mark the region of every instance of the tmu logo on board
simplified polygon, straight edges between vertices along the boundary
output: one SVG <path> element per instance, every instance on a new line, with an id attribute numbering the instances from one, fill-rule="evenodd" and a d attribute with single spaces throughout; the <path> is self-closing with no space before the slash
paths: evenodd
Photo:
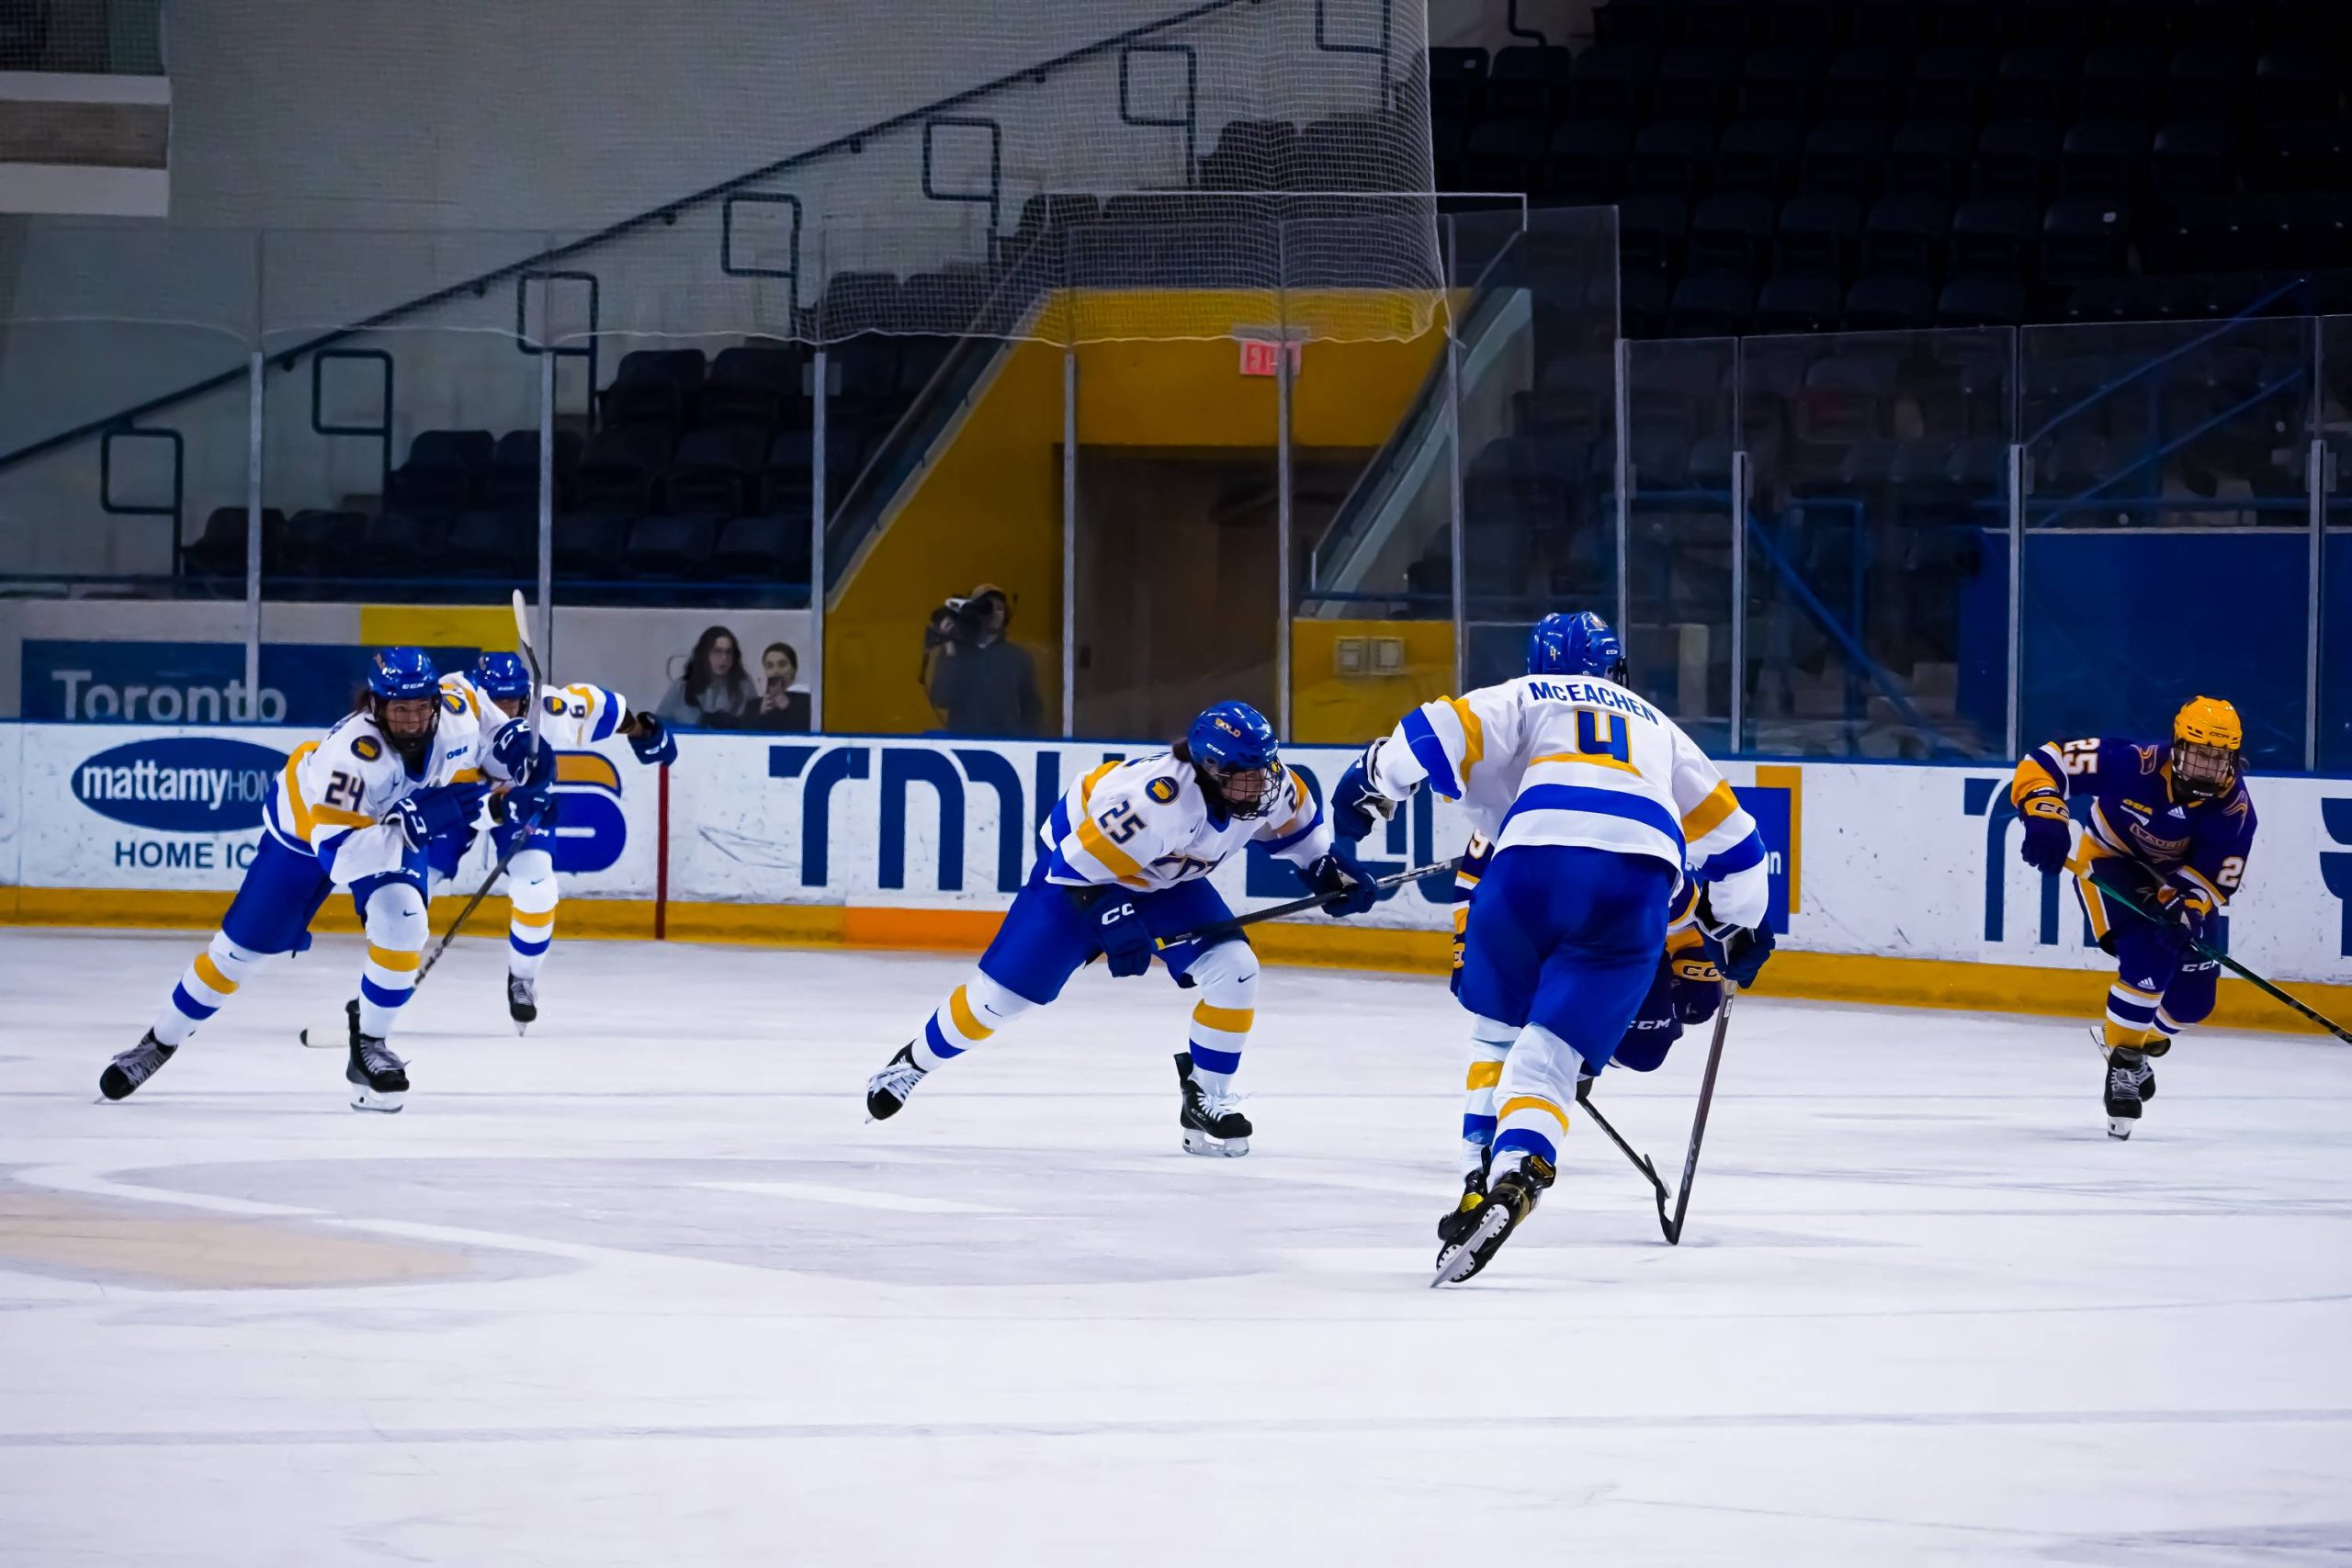
<path id="1" fill-rule="evenodd" d="M 119 746 L 87 758 L 74 769 L 71 786 L 75 798 L 95 812 L 136 828 L 179 833 L 218 833 L 259 829 L 271 784 L 286 761 L 286 753 L 244 741 L 198 737 L 153 739 Z"/>

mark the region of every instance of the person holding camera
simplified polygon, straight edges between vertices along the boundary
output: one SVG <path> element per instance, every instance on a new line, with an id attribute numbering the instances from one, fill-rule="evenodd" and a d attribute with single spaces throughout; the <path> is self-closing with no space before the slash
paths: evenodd
<path id="1" fill-rule="evenodd" d="M 1005 638 L 1010 615 L 1009 598 L 1000 588 L 983 582 L 967 596 L 948 598 L 931 616 L 924 637 L 924 674 L 929 702 L 941 714 L 947 731 L 964 734 L 1025 736 L 1040 733 L 1043 709 L 1030 653 Z"/>

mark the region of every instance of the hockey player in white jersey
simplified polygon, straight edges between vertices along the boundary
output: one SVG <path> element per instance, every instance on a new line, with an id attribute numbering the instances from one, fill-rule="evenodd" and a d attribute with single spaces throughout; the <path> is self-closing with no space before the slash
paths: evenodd
<path id="1" fill-rule="evenodd" d="M 290 755 L 266 804 L 264 835 L 219 931 L 189 966 L 141 1041 L 115 1056 L 99 1079 L 104 1098 L 117 1101 L 135 1091 L 272 956 L 304 950 L 311 920 L 335 889 L 348 890 L 367 934 L 367 950 L 356 998 L 346 1004 L 350 1053 L 346 1070 L 355 1109 L 398 1111 L 409 1086 L 404 1065 L 386 1041 L 414 986 L 428 932 L 425 879 L 428 852 L 435 842 L 467 834 L 491 786 L 504 784 L 518 812 L 535 811 L 552 782 L 552 754 L 517 721 L 481 724 L 460 698 L 441 690 L 431 660 L 416 648 L 392 648 L 373 656 L 365 705 Z"/>
<path id="2" fill-rule="evenodd" d="M 1467 1278 L 1484 1267 L 1553 1182 L 1578 1076 L 1607 1065 L 1653 983 L 1685 869 L 1711 886 L 1701 925 L 1716 968 L 1743 987 L 1751 984 L 1770 949 L 1764 851 L 1753 822 L 1711 761 L 1673 722 L 1623 686 L 1622 650 L 1605 621 L 1589 613 L 1547 615 L 1531 636 L 1528 676 L 1416 708 L 1350 768 L 1330 796 L 1339 836 L 1358 839 L 1423 784 L 1472 806 L 1473 826 L 1494 839 L 1494 860 L 1471 903 L 1464 933 L 1461 994 L 1481 1042 L 1507 1040 L 1495 1088 L 1495 1122 L 1487 1188 L 1465 1207 L 1439 1259 L 1438 1283 Z"/>
<path id="3" fill-rule="evenodd" d="M 510 915 L 507 991 L 510 1017 L 520 1033 L 537 1018 L 537 977 L 552 941 L 560 896 L 551 851 L 558 805 L 551 794 L 541 815 L 527 823 L 508 808 L 503 797 L 492 797 L 492 853 L 505 861 Z M 640 763 L 662 766 L 676 761 L 676 743 L 656 715 L 631 707 L 619 694 L 592 684 L 542 687 L 536 721 L 540 738 L 557 750 L 580 750 L 616 734 L 626 739 Z M 478 721 L 519 718 L 533 689 L 524 660 L 513 652 L 485 652 L 467 671 L 453 671 L 441 677 L 441 691 L 460 699 Z M 474 834 L 435 841 L 432 868 L 435 876 L 447 881 L 473 842 Z"/>
<path id="4" fill-rule="evenodd" d="M 937 1008 L 918 1037 L 898 1052 L 867 1085 L 867 1110 L 877 1120 L 896 1114 L 921 1080 L 1030 1010 L 1054 1001 L 1069 977 L 1095 956 L 1104 956 L 1114 977 L 1143 976 L 1158 955 L 1182 987 L 1197 991 L 1186 1051 L 1176 1055 L 1182 1145 L 1196 1156 L 1244 1156 L 1254 1128 L 1237 1107 L 1231 1087 L 1253 1019 L 1258 961 L 1242 932 L 1227 930 L 1160 948 L 1159 940 L 1217 927 L 1233 916 L 1207 876 L 1254 840 L 1295 865 L 1311 890 L 1335 897 L 1326 912 L 1342 918 L 1370 909 L 1377 893 L 1343 846 L 1335 846 L 1321 807 L 1296 773 L 1281 765 L 1272 726 L 1247 704 L 1222 701 L 1204 711 L 1171 750 L 1097 767 L 1070 786 L 1040 829 L 1044 852 L 978 966 Z"/>

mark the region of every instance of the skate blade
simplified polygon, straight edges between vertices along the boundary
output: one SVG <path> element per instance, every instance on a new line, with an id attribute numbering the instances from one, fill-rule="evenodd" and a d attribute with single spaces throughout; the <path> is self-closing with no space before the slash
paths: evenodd
<path id="1" fill-rule="evenodd" d="M 1212 1157 L 1240 1157 L 1249 1154 L 1250 1141 L 1248 1137 L 1219 1139 L 1203 1131 L 1188 1128 L 1183 1130 L 1183 1148 L 1188 1154 Z"/>
<path id="2" fill-rule="evenodd" d="M 2107 1133 L 2111 1139 L 2129 1140 L 2136 1124 L 2136 1119 L 2130 1118 L 2109 1117 Z"/>
<path id="3" fill-rule="evenodd" d="M 1507 1206 L 1498 1203 L 1490 1205 L 1477 1225 L 1451 1254 L 1442 1255 L 1430 1282 L 1431 1289 L 1455 1282 L 1467 1277 L 1479 1267 L 1478 1257 L 1479 1249 L 1494 1240 L 1510 1224 L 1510 1212 Z"/>
<path id="4" fill-rule="evenodd" d="M 405 1091 L 391 1092 L 379 1091 L 362 1087 L 355 1089 L 350 1107 L 355 1110 L 391 1114 L 400 1112 L 402 1108 Z"/>

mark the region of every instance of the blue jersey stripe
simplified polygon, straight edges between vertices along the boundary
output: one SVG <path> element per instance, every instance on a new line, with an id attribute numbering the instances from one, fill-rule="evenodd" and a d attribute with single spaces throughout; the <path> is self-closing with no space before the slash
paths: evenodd
<path id="1" fill-rule="evenodd" d="M 1459 798 L 1462 792 L 1443 747 L 1421 709 L 1418 707 L 1408 712 L 1402 721 L 1402 728 L 1413 755 L 1423 765 L 1431 786 L 1437 793 L 1449 798 Z"/>
<path id="2" fill-rule="evenodd" d="M 1740 840 L 1727 849 L 1717 852 L 1692 869 L 1708 879 L 1717 879 L 1745 871 L 1763 863 L 1766 857 L 1766 851 L 1758 834 L 1752 830 Z"/>
<path id="3" fill-rule="evenodd" d="M 600 741 L 610 737 L 616 729 L 619 703 L 613 693 L 599 689 L 599 695 L 603 703 L 591 739 Z"/>
<path id="4" fill-rule="evenodd" d="M 1322 811 L 1317 807 L 1311 820 L 1305 826 L 1294 832 L 1268 840 L 1261 840 L 1263 847 L 1270 852 L 1279 852 L 1304 840 L 1322 824 Z"/>
<path id="5" fill-rule="evenodd" d="M 379 985 L 363 975 L 359 987 L 362 997 L 373 1004 L 386 1008 L 398 1008 L 403 1005 L 413 993 L 413 987 L 395 990 Z"/>
<path id="6" fill-rule="evenodd" d="M 209 1006 L 198 1001 L 187 990 L 184 984 L 175 985 L 172 997 L 173 1006 L 185 1016 L 200 1022 L 212 1017 L 218 1010 L 218 1005 Z"/>
<path id="7" fill-rule="evenodd" d="M 1522 791 L 1504 818 L 1504 827 L 1527 812 L 1546 810 L 1577 811 L 1627 819 L 1659 830 L 1679 850 L 1683 843 L 1679 822 L 1662 806 L 1647 796 L 1583 785 L 1541 784 Z"/>

